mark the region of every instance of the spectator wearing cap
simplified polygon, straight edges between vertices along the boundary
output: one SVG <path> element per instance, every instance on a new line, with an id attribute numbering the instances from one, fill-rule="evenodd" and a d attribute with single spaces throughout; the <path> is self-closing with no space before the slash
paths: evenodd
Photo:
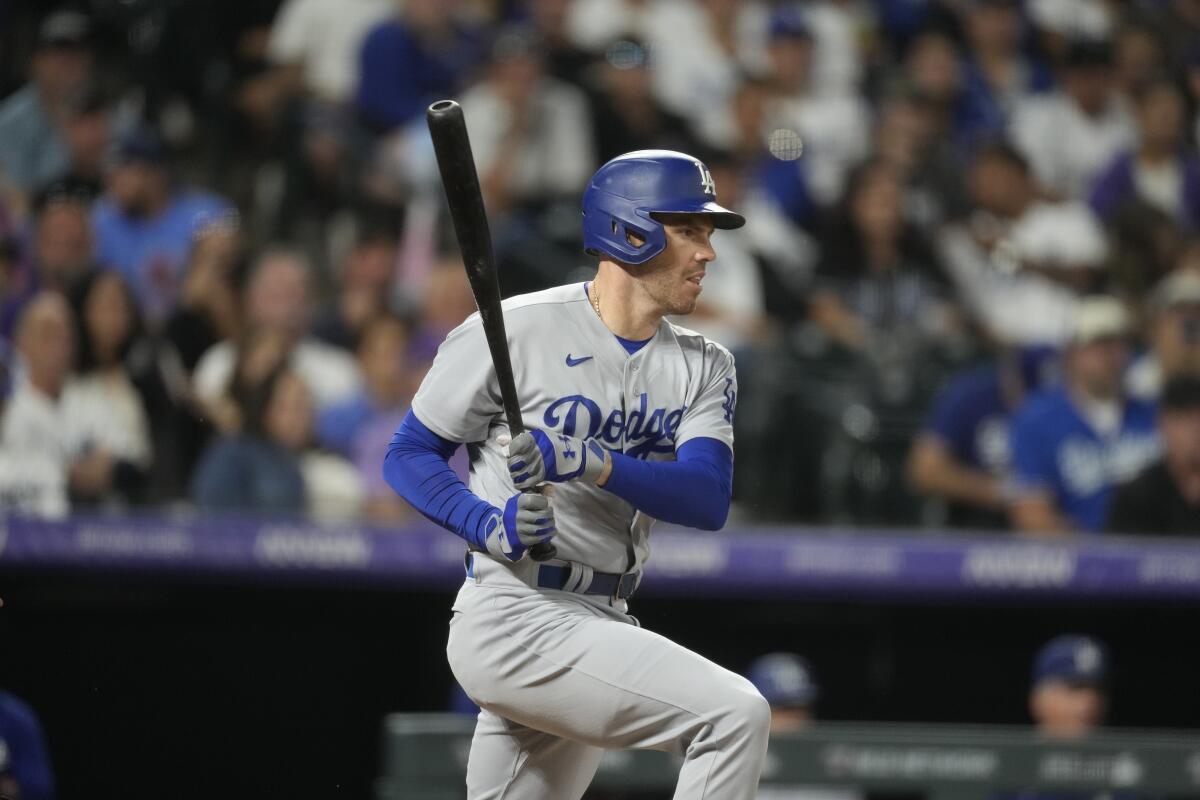
<path id="1" fill-rule="evenodd" d="M 831 92 L 816 81 L 813 72 L 814 43 L 805 15 L 799 8 L 785 6 L 772 13 L 769 35 L 767 80 L 772 90 L 766 113 L 766 125 L 761 135 L 775 142 L 777 150 L 785 149 L 786 139 L 795 137 L 797 143 L 802 142 L 808 183 L 814 198 L 823 205 L 830 206 L 841 196 L 848 171 L 867 156 L 870 150 L 872 122 L 869 108 L 860 96 L 853 92 Z"/>
<path id="2" fill-rule="evenodd" d="M 419 118 L 433 101 L 459 93 L 472 70 L 477 66 L 481 54 L 478 34 L 460 23 L 454 16 L 455 3 L 442 0 L 408 0 L 398 17 L 381 21 L 369 30 L 361 47 L 355 102 L 359 115 L 376 131 L 388 132 Z"/>
<path id="3" fill-rule="evenodd" d="M 1193 231 L 1200 230 L 1200 159 L 1184 148 L 1185 105 L 1183 95 L 1172 82 L 1160 80 L 1138 89 L 1134 95 L 1138 141 L 1136 147 L 1117 156 L 1101 174 L 1091 189 L 1090 205 L 1106 223 L 1133 212 L 1138 206 L 1151 206 L 1185 229 Z"/>
<path id="4" fill-rule="evenodd" d="M 1176 373 L 1200 371 L 1200 268 L 1186 264 L 1164 277 L 1152 291 L 1147 305 L 1150 317 L 1148 335 L 1150 349 L 1133 363 L 1127 375 L 1126 386 L 1131 395 L 1149 401 L 1157 400 L 1166 379 Z"/>
<path id="5" fill-rule="evenodd" d="M 183 185 L 172 173 L 164 146 L 156 135 L 143 131 L 130 134 L 120 143 L 115 159 L 106 176 L 106 192 L 95 205 L 91 217 L 96 240 L 98 260 L 103 267 L 118 270 L 131 287 L 148 322 L 159 323 L 169 315 L 179 300 L 189 251 L 198 232 L 235 212 L 222 197 Z"/>
<path id="6" fill-rule="evenodd" d="M 1110 668 L 1107 648 L 1095 638 L 1081 635 L 1062 635 L 1051 640 L 1037 653 L 1032 668 L 1032 685 L 1029 702 L 1031 715 L 1040 733 L 1051 738 L 1077 738 L 1091 733 L 1102 724 L 1107 710 L 1107 688 Z"/>
<path id="7" fill-rule="evenodd" d="M 1200 535 L 1200 374 L 1178 374 L 1167 383 L 1159 403 L 1158 422 L 1164 449 L 1163 457 L 1145 469 L 1135 478 L 1116 489 L 1107 523 L 1107 530 L 1118 533 L 1168 535 Z"/>
<path id="8" fill-rule="evenodd" d="M 1152 405 L 1127 397 L 1122 384 L 1128 357 L 1129 317 L 1124 307 L 1113 297 L 1097 296 L 1082 299 L 1073 321 L 1071 337 L 1064 356 L 1064 386 L 1029 397 L 1017 412 L 1010 427 L 1014 482 L 1010 510 L 1012 524 L 1017 530 L 1034 534 L 1054 534 L 1074 530 L 1094 532 L 1103 528 L 1115 486 L 1135 475 L 1158 456 L 1160 448 Z"/>
<path id="9" fill-rule="evenodd" d="M 17 800 L 53 800 L 55 793 L 53 774 L 41 725 L 34 711 L 24 701 L 9 693 L 0 691 L 0 796 Z"/>
<path id="10" fill-rule="evenodd" d="M 815 709 L 820 693 L 811 667 L 807 660 L 796 654 L 788 652 L 774 652 L 759 657 L 749 667 L 746 676 L 768 703 L 771 710 L 771 736 L 800 733 L 808 729 L 815 720 Z M 764 784 L 759 787 L 757 800 L 858 800 L 863 795 L 855 790 L 838 787 L 795 785 Z"/>
<path id="11" fill-rule="evenodd" d="M 972 159 L 967 177 L 973 212 L 960 223 L 946 227 L 939 238 L 939 253 L 956 285 L 959 296 L 993 341 L 1012 346 L 1060 345 L 1066 340 L 1079 292 L 1094 287 L 1104 276 L 1103 268 L 1108 251 L 1103 228 L 1086 204 L 1073 201 L 1052 202 L 1040 198 L 1040 189 L 1025 160 L 1015 149 L 1001 143 L 980 147 Z"/>
<path id="12" fill-rule="evenodd" d="M 1060 90 L 1023 101 L 1014 112 L 1009 132 L 1015 144 L 1028 159 L 1034 172 L 1045 187 L 1060 196 L 1081 199 L 1086 198 L 1094 182 L 1118 154 L 1134 146 L 1136 139 L 1134 122 L 1124 99 L 1116 93 L 1113 78 L 1110 47 L 1102 42 L 1084 41 L 1072 45 L 1062 68 Z"/>
<path id="13" fill-rule="evenodd" d="M 1022 21 L 1019 3 L 1014 0 L 974 0 L 966 5 L 965 30 L 968 46 L 963 62 L 963 93 L 955 115 L 958 138 L 966 146 L 1003 135 L 1016 107 L 1030 96 L 1049 90 L 1053 83 L 1052 75 L 1040 61 L 1025 54 L 1021 49 Z"/>
<path id="14" fill-rule="evenodd" d="M 815 705 L 820 691 L 809 663 L 801 656 L 786 652 L 775 652 L 760 657 L 751 664 L 747 672 L 747 677 L 772 708 L 771 734 L 797 732 L 809 726 L 815 720 Z"/>
<path id="15" fill-rule="evenodd" d="M 945 502 L 944 525 L 961 528 L 1006 528 L 1010 463 L 1009 430 L 1013 414 L 1027 395 L 1044 386 L 1053 360 L 1053 351 L 1047 348 L 1004 351 L 996 363 L 974 368 L 952 378 L 939 395 L 922 429 L 914 440 L 907 466 L 909 481 L 919 494 Z"/>
<path id="16" fill-rule="evenodd" d="M 89 42 L 90 26 L 87 16 L 75 11 L 57 11 L 46 16 L 39 28 L 31 65 L 31 81 L 0 104 L 0 164 L 1 177 L 27 193 L 55 178 L 67 168 L 70 155 L 62 125 L 68 117 L 71 98 L 87 82 L 92 66 L 92 54 Z"/>

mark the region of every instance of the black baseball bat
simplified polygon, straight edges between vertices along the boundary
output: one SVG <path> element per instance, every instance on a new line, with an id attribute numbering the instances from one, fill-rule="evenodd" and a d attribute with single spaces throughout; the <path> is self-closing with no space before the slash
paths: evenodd
<path id="1" fill-rule="evenodd" d="M 513 437 L 525 430 L 518 401 L 502 311 L 500 293 L 489 228 L 480 185 L 461 106 L 452 99 L 434 102 L 427 110 L 427 119 L 450 212 L 464 264 L 478 310 L 498 381 L 505 413 Z M 538 562 L 556 557 L 556 548 L 549 542 L 530 548 L 530 556 Z"/>

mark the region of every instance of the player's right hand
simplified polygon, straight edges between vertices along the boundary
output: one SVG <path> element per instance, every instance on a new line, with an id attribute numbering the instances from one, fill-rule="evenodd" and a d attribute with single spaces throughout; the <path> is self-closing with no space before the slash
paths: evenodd
<path id="1" fill-rule="evenodd" d="M 522 493 L 511 496 L 502 512 L 498 509 L 486 523 L 485 544 L 487 551 L 494 556 L 514 562 L 520 560 L 529 548 L 552 539 L 556 531 L 553 509 L 547 496 L 534 493 Z"/>

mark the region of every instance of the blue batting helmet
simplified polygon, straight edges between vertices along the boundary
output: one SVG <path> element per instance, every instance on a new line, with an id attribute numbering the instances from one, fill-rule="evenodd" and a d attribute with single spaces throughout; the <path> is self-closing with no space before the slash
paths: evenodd
<path id="1" fill-rule="evenodd" d="M 643 264 L 666 248 L 666 237 L 662 224 L 652 216 L 657 213 L 695 213 L 709 215 L 717 229 L 735 229 L 745 224 L 744 217 L 717 204 L 715 184 L 707 167 L 698 159 L 680 152 L 665 150 L 642 150 L 624 154 L 606 163 L 593 176 L 582 197 L 584 248 L 591 255 L 607 255 L 623 263 Z M 634 245 L 629 239 L 630 232 L 645 240 L 643 245 Z"/>

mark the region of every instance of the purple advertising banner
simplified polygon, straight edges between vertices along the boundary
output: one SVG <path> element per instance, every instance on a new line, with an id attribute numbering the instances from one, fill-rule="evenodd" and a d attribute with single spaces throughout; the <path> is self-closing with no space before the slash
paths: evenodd
<path id="1" fill-rule="evenodd" d="M 1200 541 L 1083 536 L 1043 541 L 1017 536 L 807 527 L 756 527 L 711 533 L 669 528 L 657 529 L 652 538 L 653 553 L 639 592 L 644 595 L 705 593 L 734 595 L 827 594 L 857 597 L 1095 597 L 1200 600 Z M 232 518 L 80 517 L 57 521 L 9 517 L 0 522 L 0 572 L 22 568 L 65 569 L 236 577 L 267 581 L 292 579 L 397 588 L 452 588 L 461 580 L 464 547 L 460 539 L 427 523 L 395 528 Z"/>

